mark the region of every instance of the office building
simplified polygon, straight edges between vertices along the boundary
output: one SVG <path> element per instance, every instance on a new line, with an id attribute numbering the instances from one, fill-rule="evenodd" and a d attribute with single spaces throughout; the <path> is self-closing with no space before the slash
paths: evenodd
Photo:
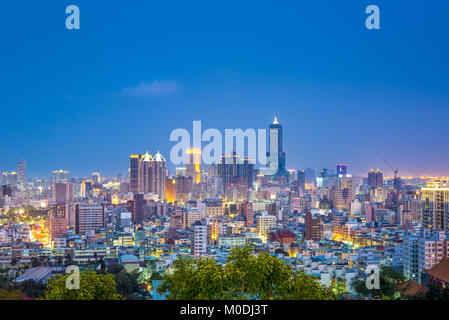
<path id="1" fill-rule="evenodd" d="M 83 235 L 94 232 L 100 228 L 105 227 L 105 209 L 103 205 L 87 204 L 81 203 L 75 205 L 75 230 L 76 234 Z"/>

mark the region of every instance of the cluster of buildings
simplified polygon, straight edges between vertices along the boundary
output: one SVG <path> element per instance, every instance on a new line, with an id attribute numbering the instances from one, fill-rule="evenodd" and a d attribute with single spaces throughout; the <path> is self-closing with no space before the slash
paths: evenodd
<path id="1" fill-rule="evenodd" d="M 233 246 L 252 245 L 257 253 L 265 251 L 275 255 L 294 268 L 302 268 L 328 286 L 333 279 L 347 283 L 348 291 L 354 293 L 349 283 L 356 278 L 364 278 L 367 265 L 392 266 L 418 286 L 425 286 L 431 282 L 446 287 L 449 268 L 445 269 L 449 255 L 449 180 L 434 177 L 402 178 L 396 175 L 388 179 L 380 170 L 369 170 L 365 176 L 353 176 L 346 164 L 337 164 L 335 168 L 324 168 L 316 173 L 313 169 L 286 169 L 286 155 L 283 149 L 283 126 L 276 120 L 269 126 L 269 141 L 268 166 L 276 169 L 275 173 L 265 176 L 250 158 L 240 158 L 235 152 L 223 155 L 220 163 L 203 168 L 201 162 L 201 150 L 192 148 L 187 153 L 186 166 L 177 168 L 173 174 L 169 174 L 165 158 L 159 153 L 132 154 L 129 158 L 129 170 L 127 174 L 112 178 L 103 178 L 97 171 L 89 177 L 71 178 L 67 170 L 54 171 L 51 179 L 26 179 L 26 161 L 20 161 L 16 172 L 0 174 L 0 269 L 36 264 L 63 265 L 68 261 L 81 265 L 95 264 L 99 262 L 123 264 L 129 270 L 138 270 L 143 273 L 168 272 L 176 258 L 183 255 L 208 256 L 222 263 Z"/>

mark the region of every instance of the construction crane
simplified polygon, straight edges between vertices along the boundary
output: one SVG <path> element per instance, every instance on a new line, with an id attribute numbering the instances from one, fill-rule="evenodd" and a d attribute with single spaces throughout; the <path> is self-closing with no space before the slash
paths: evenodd
<path id="1" fill-rule="evenodd" d="M 391 166 L 389 162 L 387 162 L 384 158 L 383 160 L 394 172 L 394 176 L 395 180 L 397 179 L 398 175 L 399 169 L 395 169 Z"/>

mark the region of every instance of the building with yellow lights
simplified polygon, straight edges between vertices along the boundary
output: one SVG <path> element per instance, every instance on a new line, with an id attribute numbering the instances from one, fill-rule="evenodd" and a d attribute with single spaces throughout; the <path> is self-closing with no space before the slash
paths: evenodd
<path id="1" fill-rule="evenodd" d="M 186 152 L 186 175 L 192 177 L 194 183 L 200 183 L 201 181 L 201 149 L 197 148 L 189 148 Z"/>
<path id="2" fill-rule="evenodd" d="M 448 231 L 449 227 L 449 180 L 436 180 L 428 182 L 427 186 L 421 189 L 422 206 L 422 222 L 425 227 L 434 228 L 434 229 Z"/>

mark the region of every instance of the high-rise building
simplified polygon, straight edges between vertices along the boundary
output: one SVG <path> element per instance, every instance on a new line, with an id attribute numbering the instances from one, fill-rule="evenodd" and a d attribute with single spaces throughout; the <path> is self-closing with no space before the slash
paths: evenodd
<path id="1" fill-rule="evenodd" d="M 306 182 L 306 179 L 305 170 L 299 170 L 297 173 L 297 177 L 298 187 L 301 188 L 301 191 L 304 191 Z"/>
<path id="2" fill-rule="evenodd" d="M 200 183 L 201 181 L 201 149 L 195 148 L 189 148 L 186 152 L 186 173 L 187 175 L 192 177 L 194 183 Z"/>
<path id="3" fill-rule="evenodd" d="M 336 190 L 333 190 L 332 194 L 332 198 L 334 207 L 338 210 L 349 210 L 351 204 L 353 200 L 353 180 L 351 174 L 341 174 L 337 176 L 337 186 Z"/>
<path id="4" fill-rule="evenodd" d="M 275 227 L 276 227 L 276 216 L 268 215 L 262 215 L 257 217 L 257 231 L 260 236 L 265 237 L 268 235 L 269 230 Z"/>
<path id="5" fill-rule="evenodd" d="M 144 193 L 156 193 L 159 200 L 165 200 L 166 170 L 166 159 L 158 152 L 154 157 L 147 153 L 143 155 L 130 155 L 130 167 L 129 171 L 130 177 L 130 190 L 133 194 Z"/>
<path id="6" fill-rule="evenodd" d="M 438 230 L 443 230 L 447 232 L 449 229 L 449 181 L 445 180 L 435 180 L 427 184 L 427 186 L 421 189 L 422 207 L 422 222 L 424 227 L 432 228 Z"/>
<path id="7" fill-rule="evenodd" d="M 207 225 L 204 224 L 200 221 L 196 221 L 192 226 L 191 250 L 191 253 L 196 256 L 200 256 L 206 254 L 207 254 Z"/>
<path id="8" fill-rule="evenodd" d="M 413 280 L 418 282 L 420 281 L 419 268 L 418 247 L 419 237 L 415 235 L 410 235 L 405 237 L 402 244 L 403 248 L 402 247 L 403 257 L 403 274 L 407 280 Z"/>
<path id="9" fill-rule="evenodd" d="M 383 173 L 378 169 L 375 170 L 375 172 L 372 168 L 368 174 L 368 184 L 370 188 L 383 188 Z"/>
<path id="10" fill-rule="evenodd" d="M 92 175 L 92 179 L 95 184 L 100 184 L 101 182 L 101 177 L 100 173 L 96 172 L 93 172 Z"/>
<path id="11" fill-rule="evenodd" d="M 134 216 L 136 224 L 143 223 L 145 217 L 144 216 L 144 195 L 141 193 L 137 193 L 139 194 L 134 194 L 134 208 L 135 212 Z"/>
<path id="12" fill-rule="evenodd" d="M 437 235 L 434 237 L 424 237 L 419 239 L 418 244 L 418 274 L 421 275 L 423 271 L 430 269 L 439 263 L 445 258 L 447 258 L 448 242 L 445 237 L 444 232 L 442 232 L 441 236 Z"/>
<path id="13" fill-rule="evenodd" d="M 73 201 L 73 197 L 74 193 L 73 184 L 67 183 L 54 183 L 52 193 L 53 197 L 52 198 L 53 202 L 62 202 L 64 203 Z"/>
<path id="14" fill-rule="evenodd" d="M 54 239 L 63 237 L 63 235 L 67 233 L 67 224 L 68 206 L 64 203 L 54 203 L 50 205 L 49 215 L 48 213 L 49 219 L 49 225 L 50 241 L 54 242 Z"/>
<path id="15" fill-rule="evenodd" d="M 400 224 L 403 225 L 409 223 L 418 223 L 422 221 L 422 203 L 421 199 L 405 199 L 403 200 L 402 200 L 399 208 L 400 216 Z"/>
<path id="16" fill-rule="evenodd" d="M 226 193 L 228 188 L 235 184 L 243 185 L 247 188 L 250 188 L 253 184 L 255 177 L 254 164 L 252 160 L 248 158 L 240 159 L 235 150 L 231 155 L 223 154 L 221 163 L 217 164 L 218 176 L 222 179 L 221 181 L 223 188 L 224 193 Z"/>
<path id="17" fill-rule="evenodd" d="M 139 164 L 139 177 L 138 175 L 139 183 L 139 192 L 146 193 L 152 192 L 151 191 L 151 163 L 153 160 L 152 156 L 147 152 L 146 153 L 146 154 L 140 157 Z"/>
<path id="18" fill-rule="evenodd" d="M 26 161 L 22 159 L 18 164 L 18 180 L 19 184 L 24 185 L 25 185 L 27 180 L 26 171 Z"/>
<path id="19" fill-rule="evenodd" d="M 336 168 L 337 170 L 337 176 L 340 175 L 346 175 L 347 173 L 347 165 L 345 164 L 337 164 Z"/>
<path id="20" fill-rule="evenodd" d="M 268 168 L 269 168 L 276 172 L 275 175 L 286 174 L 285 165 L 285 152 L 283 152 L 282 137 L 282 125 L 278 121 L 275 116 L 274 122 L 269 126 L 269 143 L 268 164 Z"/>
<path id="21" fill-rule="evenodd" d="M 308 167 L 305 171 L 305 175 L 306 183 L 309 187 L 313 187 L 315 184 L 315 171 L 313 169 L 309 168 Z"/>
<path id="22" fill-rule="evenodd" d="M 83 235 L 87 232 L 94 232 L 96 230 L 105 226 L 105 209 L 103 205 L 95 205 L 80 203 L 75 206 L 75 230 L 76 234 Z"/>
<path id="23" fill-rule="evenodd" d="M 245 201 L 244 202 L 240 204 L 240 215 L 244 217 L 245 219 L 245 224 L 246 226 L 250 226 L 254 224 L 254 218 L 253 205 L 251 202 Z"/>
<path id="24" fill-rule="evenodd" d="M 158 152 L 153 158 L 150 167 L 150 180 L 151 184 L 150 188 L 150 192 L 158 194 L 158 200 L 164 200 L 166 196 L 166 161 L 164 157 Z"/>
<path id="25" fill-rule="evenodd" d="M 129 173 L 130 181 L 130 190 L 133 194 L 137 194 L 140 190 L 140 186 L 139 182 L 140 182 L 139 176 L 140 170 L 140 155 L 130 155 L 130 169 Z"/>
<path id="26" fill-rule="evenodd" d="M 174 177 L 170 178 L 167 178 L 166 181 L 166 198 L 168 203 L 174 203 L 176 200 L 176 178 L 172 178 Z"/>
<path id="27" fill-rule="evenodd" d="M 306 225 L 305 232 L 305 240 L 321 241 L 321 218 L 312 216 L 311 212 L 309 210 L 306 214 L 305 225 Z"/>
<path id="28" fill-rule="evenodd" d="M 63 170 L 56 170 L 54 171 L 53 172 L 53 183 L 68 183 L 69 179 L 69 171 Z"/>

